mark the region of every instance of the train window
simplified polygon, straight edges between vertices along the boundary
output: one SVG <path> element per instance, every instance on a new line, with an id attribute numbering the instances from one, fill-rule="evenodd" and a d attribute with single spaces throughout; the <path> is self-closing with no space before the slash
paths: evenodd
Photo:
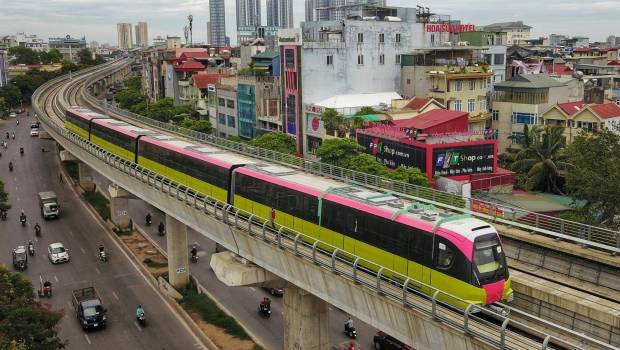
<path id="1" fill-rule="evenodd" d="M 441 269 L 450 269 L 454 262 L 454 252 L 446 243 L 438 242 L 437 249 L 437 257 L 436 266 Z"/>
<path id="2" fill-rule="evenodd" d="M 122 148 L 133 152 L 134 150 L 135 139 L 122 133 L 116 131 L 97 124 L 92 124 L 91 133 L 96 136 L 116 145 Z"/>
<path id="3" fill-rule="evenodd" d="M 428 266 L 431 262 L 432 248 L 432 237 L 427 234 L 426 232 L 409 226 L 405 226 L 409 233 L 409 246 L 408 259 Z"/>

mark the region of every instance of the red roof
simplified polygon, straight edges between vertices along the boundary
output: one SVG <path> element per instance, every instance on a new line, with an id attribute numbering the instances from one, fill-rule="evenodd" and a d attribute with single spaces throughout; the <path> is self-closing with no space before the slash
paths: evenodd
<path id="1" fill-rule="evenodd" d="M 573 49 L 573 52 L 589 52 L 590 50 L 590 48 L 577 48 Z"/>
<path id="2" fill-rule="evenodd" d="M 597 115 L 601 118 L 604 119 L 612 118 L 616 117 L 620 117 L 620 107 L 613 102 L 601 104 L 595 104 L 589 105 L 589 108 Z"/>
<path id="3" fill-rule="evenodd" d="M 464 117 L 467 118 L 470 113 L 439 109 L 429 111 L 408 119 L 394 121 L 394 125 L 401 128 L 406 128 L 423 130 L 442 124 Z"/>
<path id="4" fill-rule="evenodd" d="M 620 61 L 618 60 L 612 60 L 608 62 L 608 65 L 612 66 L 616 66 L 620 65 Z"/>
<path id="5" fill-rule="evenodd" d="M 207 50 L 203 48 L 176 48 L 175 51 L 175 57 L 178 58 L 184 53 L 191 53 L 202 52 L 206 52 Z"/>
<path id="6" fill-rule="evenodd" d="M 562 64 L 558 65 L 556 65 L 551 67 L 552 72 L 553 74 L 562 75 L 570 75 L 574 73 L 574 70 L 569 66 Z"/>
<path id="7" fill-rule="evenodd" d="M 184 52 L 177 58 L 181 61 L 185 61 L 189 58 L 200 59 L 206 59 L 210 58 L 210 54 L 206 51 L 202 51 L 204 52 Z"/>
<path id="8" fill-rule="evenodd" d="M 222 75 L 223 74 L 215 73 L 199 73 L 192 76 L 193 81 L 194 79 L 194 84 L 197 88 L 201 89 L 205 89 L 207 88 L 209 84 L 216 84 L 220 83 Z"/>
<path id="9" fill-rule="evenodd" d="M 559 103 L 557 106 L 563 111 L 570 116 L 576 113 L 582 109 L 584 104 L 584 101 L 574 101 L 576 102 Z"/>
<path id="10" fill-rule="evenodd" d="M 187 61 L 175 67 L 175 71 L 180 72 L 195 72 L 200 71 L 205 69 L 205 67 L 202 63 L 195 61 Z"/>
<path id="11" fill-rule="evenodd" d="M 416 97 L 412 99 L 405 105 L 405 108 L 409 108 L 413 110 L 418 110 L 425 106 L 430 100 L 430 98 L 418 98 Z"/>

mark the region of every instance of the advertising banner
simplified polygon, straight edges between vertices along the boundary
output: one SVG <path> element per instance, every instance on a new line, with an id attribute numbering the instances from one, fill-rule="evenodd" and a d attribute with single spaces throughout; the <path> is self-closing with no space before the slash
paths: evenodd
<path id="1" fill-rule="evenodd" d="M 467 175 L 477 173 L 490 173 L 494 171 L 494 144 L 486 144 L 484 145 L 466 146 L 447 148 L 441 148 L 433 149 L 433 175 L 446 176 L 452 176 Z"/>

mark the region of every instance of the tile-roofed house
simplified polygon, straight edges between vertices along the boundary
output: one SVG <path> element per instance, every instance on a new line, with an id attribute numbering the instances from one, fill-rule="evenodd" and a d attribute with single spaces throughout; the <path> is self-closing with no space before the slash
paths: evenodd
<path id="1" fill-rule="evenodd" d="M 463 132 L 468 130 L 468 119 L 469 113 L 442 109 L 435 109 L 408 119 L 394 121 L 394 125 L 401 128 L 417 129 L 424 133 L 431 133 L 440 132 L 444 133 L 449 132 Z"/>
<path id="2" fill-rule="evenodd" d="M 406 108 L 414 110 L 418 110 L 425 106 L 425 105 L 431 101 L 431 98 L 420 98 L 414 97 L 406 104 L 404 108 Z"/>
<path id="3" fill-rule="evenodd" d="M 205 69 L 205 67 L 202 63 L 195 61 L 186 61 L 174 67 L 175 71 L 178 72 L 196 72 L 201 71 Z"/>
<path id="4" fill-rule="evenodd" d="M 194 86 L 200 89 L 207 89 L 210 84 L 214 85 L 220 83 L 223 74 L 215 73 L 205 73 L 201 72 L 193 75 L 191 78 L 194 82 Z"/>
<path id="5" fill-rule="evenodd" d="M 571 143 L 576 135 L 583 131 L 592 132 L 605 128 L 609 128 L 614 123 L 620 122 L 620 107 L 614 103 L 610 102 L 599 104 L 584 104 L 582 100 L 577 102 L 561 103 L 553 106 L 541 114 L 542 120 L 544 125 L 549 125 L 564 126 L 564 131 L 563 135 L 567 143 Z"/>
<path id="6" fill-rule="evenodd" d="M 557 104 L 556 106 L 567 115 L 570 116 L 576 113 L 582 109 L 584 104 L 584 101 L 577 101 L 573 102 L 569 102 Z"/>
<path id="7" fill-rule="evenodd" d="M 594 104 L 588 106 L 596 115 L 602 119 L 616 118 L 620 116 L 620 108 L 617 104 L 612 102 L 601 104 Z"/>

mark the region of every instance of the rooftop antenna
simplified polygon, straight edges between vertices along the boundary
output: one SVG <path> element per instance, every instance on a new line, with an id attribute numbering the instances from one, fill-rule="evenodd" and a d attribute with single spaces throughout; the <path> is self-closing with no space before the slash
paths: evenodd
<path id="1" fill-rule="evenodd" d="M 189 35 L 189 28 L 190 27 L 186 26 L 184 28 L 184 34 L 186 45 L 190 44 L 189 43 L 188 39 Z"/>

